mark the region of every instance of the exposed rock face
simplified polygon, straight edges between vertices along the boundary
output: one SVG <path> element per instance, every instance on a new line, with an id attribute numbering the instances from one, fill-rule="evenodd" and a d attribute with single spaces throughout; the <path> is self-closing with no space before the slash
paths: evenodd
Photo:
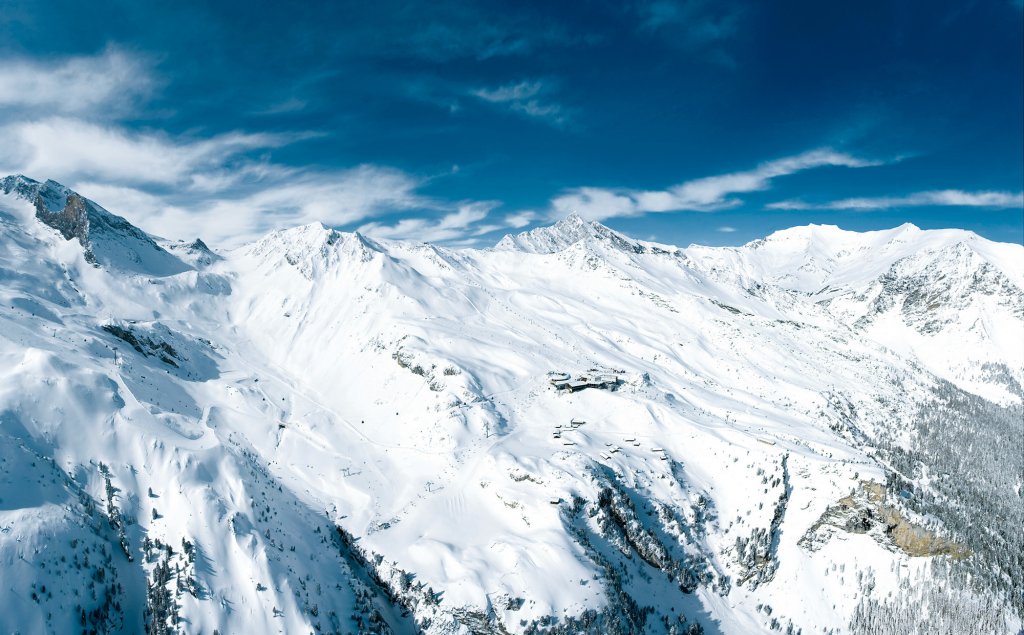
<path id="1" fill-rule="evenodd" d="M 875 282 L 870 291 L 876 294 L 869 306 L 868 312 L 858 320 L 857 326 L 865 326 L 890 309 L 898 307 L 904 322 L 923 334 L 935 333 L 956 322 L 957 314 L 984 298 L 991 298 L 1018 318 L 1024 316 L 1024 299 L 1019 288 L 1010 281 L 1007 276 L 985 260 L 965 243 L 961 242 L 948 248 L 905 258 L 898 261 Z"/>
<path id="2" fill-rule="evenodd" d="M 217 355 L 210 341 L 200 338 L 194 338 L 170 328 L 166 325 L 159 322 L 112 321 L 99 325 L 102 330 L 128 345 L 144 357 L 154 358 L 169 367 L 163 369 L 182 379 L 194 381 L 204 381 L 214 378 L 218 375 L 217 364 Z"/>
<path id="3" fill-rule="evenodd" d="M 86 260 L 95 265 L 127 272 L 155 276 L 173 275 L 188 270 L 189 266 L 165 250 L 147 234 L 123 218 L 111 213 L 95 203 L 55 181 L 38 182 L 23 176 L 11 176 L 0 179 L 0 191 L 6 194 L 14 194 L 32 204 L 38 221 L 56 230 L 67 240 L 77 240 L 83 247 Z"/>
<path id="4" fill-rule="evenodd" d="M 102 325 L 103 330 L 128 343 L 138 352 L 146 356 L 155 355 L 163 362 L 177 369 L 180 359 L 178 353 L 171 345 L 165 342 L 155 341 L 143 335 L 138 337 L 131 329 L 114 324 Z"/>
<path id="5" fill-rule="evenodd" d="M 63 209 L 56 211 L 52 211 L 47 208 L 46 202 L 41 194 L 37 194 L 35 199 L 36 217 L 45 224 L 59 231 L 66 240 L 77 239 L 86 250 L 86 257 L 92 262 L 96 261 L 90 250 L 89 233 L 89 216 L 86 201 L 79 195 L 71 192 L 67 197 Z"/>
<path id="6" fill-rule="evenodd" d="M 798 543 L 802 547 L 813 551 L 819 548 L 840 530 L 850 533 L 866 533 L 883 546 L 893 550 L 897 549 L 911 556 L 931 556 L 948 555 L 955 559 L 965 558 L 971 553 L 963 546 L 945 539 L 930 530 L 907 519 L 899 509 L 885 501 L 885 486 L 871 481 L 862 481 L 859 488 L 827 509 L 818 521 L 812 525 Z"/>

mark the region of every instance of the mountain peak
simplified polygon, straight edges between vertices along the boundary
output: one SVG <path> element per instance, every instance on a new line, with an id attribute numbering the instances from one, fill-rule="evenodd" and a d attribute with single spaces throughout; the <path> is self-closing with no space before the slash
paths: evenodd
<path id="1" fill-rule="evenodd" d="M 644 245 L 595 221 L 588 221 L 575 212 L 551 225 L 540 227 L 513 235 L 508 233 L 493 247 L 497 251 L 520 251 L 529 253 L 544 254 L 556 253 L 564 250 L 581 241 L 598 242 L 611 245 L 620 250 L 642 254 L 648 250 Z"/>
<path id="2" fill-rule="evenodd" d="M 56 181 L 48 180 L 42 183 L 23 175 L 13 175 L 0 179 L 0 193 L 25 200 L 34 206 L 36 220 L 60 233 L 65 240 L 77 240 L 83 248 L 86 260 L 94 264 L 134 273 L 159 276 L 176 274 L 189 269 L 187 265 L 161 247 L 148 235 L 125 219 L 114 214 Z"/>
<path id="3" fill-rule="evenodd" d="M 991 571 L 981 595 L 952 599 L 988 612 L 1018 589 L 1005 543 L 969 542 L 970 520 L 1016 539 L 1019 490 L 1009 450 L 1018 434 L 1024 372 L 1024 294 L 1004 280 L 1024 262 L 1024 246 L 961 242 L 957 232 L 844 232 L 835 227 L 804 226 L 762 249 L 696 247 L 686 251 L 635 240 L 575 215 L 508 240 L 512 248 L 536 251 L 448 250 L 416 241 L 375 241 L 315 223 L 274 232 L 217 260 L 200 240 L 167 246 L 199 270 L 164 281 L 82 267 L 81 251 L 35 217 L 38 192 L 26 199 L 0 194 L 0 356 L 0 517 L 15 531 L 0 531 L 8 590 L 0 630 L 66 632 L 79 628 L 132 630 L 149 606 L 150 624 L 189 623 L 191 630 L 311 632 L 322 622 L 335 630 L 441 634 L 455 630 L 527 633 L 552 625 L 573 632 L 702 632 L 696 618 L 719 633 L 770 632 L 769 618 L 809 633 L 854 623 L 853 611 L 869 602 L 897 602 L 907 559 L 948 558 L 970 544 L 972 571 Z M 40 202 L 45 215 L 79 210 L 96 254 L 122 253 L 129 235 L 106 229 L 100 208 L 59 186 L 14 179 L 10 187 L 43 188 L 57 198 Z M 823 583 L 807 571 L 855 570 L 858 562 L 873 562 L 881 595 L 869 584 Z M 959 487 L 934 490 L 934 476 L 973 456 L 986 471 Z M 881 455 L 899 440 L 915 469 L 895 478 Z M 936 492 L 943 504 L 925 527 L 912 504 Z M 157 600 L 119 589 L 137 580 L 168 591 Z M 886 520 L 900 510 L 904 533 L 918 542 L 895 542 Z M 933 456 L 937 441 L 945 448 L 982 448 L 972 454 Z M 102 576 L 106 597 L 79 594 Z M 742 591 L 702 605 L 726 592 L 731 580 L 744 580 Z M 95 566 L 68 566 L 87 551 Z M 910 442 L 942 432 L 919 451 Z M 948 586 L 946 573 L 919 582 Z M 178 572 L 182 585 L 167 585 L 167 572 Z M 815 602 L 838 610 L 802 612 Z M 142 571 L 126 557 L 160 567 Z M 247 609 L 226 611 L 223 597 Z"/>
<path id="4" fill-rule="evenodd" d="M 943 244 L 966 240 L 971 241 L 979 238 L 974 232 L 960 229 L 923 229 L 908 222 L 889 229 L 862 231 L 847 230 L 831 224 L 810 224 L 778 230 L 761 239 L 750 242 L 747 246 L 755 249 L 770 246 L 805 244 L 820 247 L 841 247 L 880 246 L 886 244 L 899 244 L 911 241 L 923 241 L 928 243 Z"/>
<path id="5" fill-rule="evenodd" d="M 302 225 L 273 231 L 254 243 L 252 247 L 264 250 L 273 246 L 310 251 L 326 249 L 337 244 L 359 246 L 370 251 L 384 251 L 383 247 L 375 241 L 358 232 L 342 232 L 327 226 L 318 220 Z"/>
<path id="6" fill-rule="evenodd" d="M 554 226 L 573 227 L 584 227 L 588 225 L 600 225 L 595 221 L 588 221 L 576 212 L 572 212 L 564 218 L 556 222 Z"/>
<path id="7" fill-rule="evenodd" d="M 312 279 L 318 271 L 329 269 L 339 262 L 370 262 L 377 255 L 387 251 L 384 246 L 358 232 L 340 232 L 317 221 L 308 224 L 273 231 L 254 242 L 240 248 L 240 252 L 256 258 L 266 266 L 277 267 L 283 261 L 299 270 L 305 277 Z"/>

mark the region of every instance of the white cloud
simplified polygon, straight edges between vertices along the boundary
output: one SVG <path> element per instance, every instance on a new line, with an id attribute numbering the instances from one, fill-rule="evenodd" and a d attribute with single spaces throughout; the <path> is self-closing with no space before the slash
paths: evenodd
<path id="1" fill-rule="evenodd" d="M 36 113 L 75 113 L 112 114 L 130 108 L 137 99 L 146 95 L 154 88 L 154 81 L 150 74 L 149 65 L 141 58 L 130 54 L 116 47 L 109 47 L 98 55 L 65 58 L 59 61 L 47 62 L 28 59 L 0 59 L 0 109 L 13 108 L 30 109 Z"/>
<path id="2" fill-rule="evenodd" d="M 521 228 L 528 225 L 538 218 L 537 214 L 532 211 L 521 211 L 506 216 L 504 220 L 507 227 L 516 228 Z"/>
<path id="3" fill-rule="evenodd" d="M 728 44 L 737 37 L 745 9 L 736 3 L 712 2 L 708 0 L 642 0 L 630 4 L 640 21 L 640 30 L 646 34 L 659 36 L 666 44 L 683 49 L 691 59 L 704 60 L 729 69 L 735 69 L 738 63 L 728 49 Z"/>
<path id="4" fill-rule="evenodd" d="M 176 193 L 160 196 L 135 188 L 94 182 L 74 183 L 71 187 L 115 213 L 124 216 L 147 231 L 168 238 L 190 238 L 198 236 L 217 246 L 230 247 L 255 239 L 272 230 L 318 221 L 331 226 L 349 225 L 382 213 L 421 208 L 436 208 L 442 204 L 422 196 L 416 192 L 422 181 L 397 170 L 368 165 L 351 169 L 325 172 L 282 171 L 269 179 L 247 185 L 248 193 L 222 192 L 210 197 L 205 193 Z"/>
<path id="5" fill-rule="evenodd" d="M 247 157 L 247 151 L 280 146 L 305 136 L 231 133 L 199 140 L 173 138 L 162 133 L 139 133 L 62 117 L 0 126 L 0 174 L 23 173 L 36 178 L 54 178 L 151 233 L 168 238 L 191 238 L 198 235 L 215 246 L 231 247 L 259 237 L 272 230 L 318 221 L 331 226 L 350 226 L 378 216 L 415 210 L 445 214 L 439 219 L 407 218 L 391 226 L 372 222 L 362 228 L 371 235 L 441 242 L 474 234 L 472 226 L 485 218 L 497 204 L 492 202 L 453 203 L 424 196 L 418 191 L 429 179 L 410 175 L 400 170 L 371 165 L 335 170 L 302 170 Z M 519 214 L 511 222 L 523 224 L 531 217 Z"/>
<path id="6" fill-rule="evenodd" d="M 420 218 L 405 218 L 390 226 L 374 222 L 361 226 L 358 231 L 367 235 L 378 238 L 405 239 L 426 242 L 439 242 L 462 238 L 474 232 L 470 229 L 474 224 L 486 218 L 498 204 L 492 201 L 482 201 L 461 204 L 455 210 L 444 215 L 440 219 Z"/>
<path id="7" fill-rule="evenodd" d="M 498 103 L 513 102 L 518 102 L 535 97 L 543 88 L 543 84 L 539 81 L 531 82 L 524 81 L 517 84 L 512 84 L 492 89 L 479 89 L 473 92 L 474 95 L 486 101 Z"/>
<path id="8" fill-rule="evenodd" d="M 148 184 L 186 184 L 195 177 L 197 186 L 202 187 L 203 171 L 209 171 L 209 179 L 232 157 L 249 150 L 277 147 L 303 137 L 299 135 L 228 133 L 201 140 L 173 140 L 161 133 L 128 132 L 120 128 L 105 126 L 65 117 L 52 117 L 47 119 L 19 122 L 0 126 L 0 171 L 7 173 L 19 172 L 57 180 L 100 179 L 121 183 Z"/>
<path id="9" fill-rule="evenodd" d="M 468 235 L 496 204 L 443 202 L 418 193 L 428 179 L 383 166 L 365 165 L 352 168 L 303 170 L 274 163 L 266 152 L 316 135 L 307 132 L 281 133 L 228 132 L 207 137 L 173 136 L 160 131 L 130 130 L 113 122 L 117 115 L 129 112 L 135 99 L 146 95 L 153 83 L 143 62 L 113 47 L 102 54 L 47 63 L 28 60 L 0 60 L 0 118 L 0 175 L 17 173 L 62 182 L 149 232 L 172 239 L 200 236 L 218 247 L 230 247 L 254 239 L 272 230 L 318 221 L 330 226 L 349 226 L 385 215 L 414 211 L 444 215 L 438 221 L 415 217 L 390 226 L 371 223 L 377 235 L 442 240 Z M 299 110 L 305 105 L 294 98 L 271 107 L 275 113 Z"/>
<path id="10" fill-rule="evenodd" d="M 733 233 L 737 231 L 738 230 L 734 227 L 730 226 L 720 226 L 717 231 L 724 233 Z"/>
<path id="11" fill-rule="evenodd" d="M 506 85 L 491 89 L 479 89 L 471 91 L 471 95 L 490 103 L 502 105 L 515 112 L 544 121 L 558 127 L 568 124 L 569 114 L 563 106 L 551 101 L 546 101 L 542 98 L 544 92 L 550 92 L 550 86 L 540 81 L 523 81 L 518 83 Z"/>
<path id="12" fill-rule="evenodd" d="M 913 193 L 905 196 L 887 197 L 870 197 L 850 198 L 820 203 L 808 203 L 798 200 L 789 200 L 772 203 L 765 207 L 772 209 L 795 210 L 823 209 L 834 210 L 856 210 L 867 211 L 906 207 L 933 206 L 950 206 L 992 208 L 1024 208 L 1024 193 L 990 191 L 970 192 L 959 190 L 938 190 Z"/>
<path id="13" fill-rule="evenodd" d="M 645 213 L 682 211 L 711 212 L 738 206 L 743 202 L 732 195 L 765 190 L 769 188 L 773 179 L 810 169 L 831 166 L 858 168 L 879 164 L 827 149 L 819 149 L 765 163 L 752 170 L 696 179 L 662 190 L 647 191 L 642 190 L 583 187 L 569 190 L 551 201 L 552 215 L 558 217 L 575 212 L 588 219 L 597 220 L 622 216 L 633 216 Z"/>

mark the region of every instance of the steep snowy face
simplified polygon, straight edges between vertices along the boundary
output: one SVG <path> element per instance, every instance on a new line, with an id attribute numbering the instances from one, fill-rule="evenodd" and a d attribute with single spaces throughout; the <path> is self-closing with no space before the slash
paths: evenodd
<path id="1" fill-rule="evenodd" d="M 276 231 L 250 245 L 243 247 L 236 251 L 236 255 L 257 263 L 261 268 L 274 269 L 285 264 L 300 271 L 304 277 L 311 280 L 349 261 L 368 263 L 385 250 L 377 243 L 357 233 L 344 233 L 328 228 L 318 222 L 286 230 Z"/>
<path id="2" fill-rule="evenodd" d="M 860 233 L 843 230 L 834 226 L 810 225 L 782 230 L 738 248 L 715 248 L 696 246 L 687 249 L 687 254 L 710 270 L 717 269 L 723 275 L 734 276 L 803 293 L 826 292 L 831 286 L 844 287 L 866 283 L 884 272 L 895 260 L 912 254 L 914 249 L 931 244 L 944 244 L 953 238 L 971 235 L 957 230 L 923 232 L 913 225 L 907 224 L 891 230 Z"/>
<path id="3" fill-rule="evenodd" d="M 141 276 L 89 262 L 87 244 L 68 239 L 36 212 L 35 200 L 64 215 L 73 193 L 16 181 L 0 204 L 0 560 L 11 564 L 0 585 L 0 631 L 71 631 L 140 632 L 146 623 L 206 632 L 649 633 L 878 632 L 874 625 L 949 618 L 985 633 L 1020 628 L 1019 507 L 1019 457 L 1006 455 L 1020 420 L 1022 360 L 1005 351 L 1021 341 L 1020 246 L 994 244 L 963 232 L 929 232 L 910 227 L 863 234 L 822 227 L 794 228 L 738 249 L 676 248 L 640 242 L 578 217 L 503 240 L 494 250 L 459 250 L 369 238 L 313 224 L 282 231 L 230 252 L 215 253 L 200 241 L 167 245 L 189 267 L 171 276 Z"/>
<path id="4" fill-rule="evenodd" d="M 41 183 L 20 175 L 6 177 L 0 181 L 0 191 L 7 195 L 22 199 L 33 205 L 36 219 L 58 231 L 65 240 L 77 240 L 84 248 L 86 257 L 90 262 L 127 272 L 155 276 L 173 275 L 187 270 L 189 266 L 160 247 L 153 239 L 121 217 L 112 214 L 88 199 L 51 180 Z"/>
<path id="5" fill-rule="evenodd" d="M 993 245 L 979 245 L 980 240 L 975 236 L 943 246 L 925 247 L 916 253 L 896 260 L 886 271 L 867 284 L 838 293 L 826 302 L 830 311 L 886 346 L 912 354 L 937 374 L 967 389 L 997 401 L 1020 401 L 1023 397 L 1024 347 L 1012 343 L 1024 341 L 1024 287 L 1012 280 L 1022 268 L 1014 265 L 1004 271 L 997 263 L 1001 254 L 991 259 L 982 254 Z"/>
<path id="6" fill-rule="evenodd" d="M 505 235 L 494 248 L 501 250 L 518 250 L 533 253 L 554 253 L 591 236 L 592 229 L 589 223 L 577 215 L 573 214 L 549 227 L 542 227 L 515 235 Z"/>
<path id="7" fill-rule="evenodd" d="M 966 389 L 999 401 L 1020 402 L 1024 351 L 1012 342 L 1024 340 L 1024 249 L 1017 245 L 995 243 L 963 230 L 921 230 L 909 224 L 890 230 L 861 233 L 845 231 L 833 226 L 807 226 L 783 230 L 739 248 L 692 247 L 685 251 L 695 269 L 721 280 L 733 282 L 761 293 L 790 291 L 881 344 L 909 355 L 938 375 Z"/>
<path id="8" fill-rule="evenodd" d="M 896 307 L 907 324 L 922 334 L 935 333 L 964 322 L 963 313 L 982 304 L 996 313 L 1003 313 L 1018 320 L 1024 318 L 1024 294 L 1020 286 L 1011 281 L 1012 269 L 1006 274 L 965 241 L 959 241 L 951 245 L 934 249 L 926 249 L 913 255 L 901 258 L 869 284 L 865 296 L 872 298 L 863 315 L 857 321 L 870 322 Z"/>
<path id="9" fill-rule="evenodd" d="M 494 248 L 501 251 L 514 250 L 537 254 L 550 254 L 560 252 L 580 242 L 592 245 L 602 245 L 627 252 L 642 253 L 664 251 L 664 246 L 634 240 L 599 223 L 585 220 L 577 214 L 572 214 L 551 226 L 543 227 L 513 235 L 505 235 Z"/>
<path id="10" fill-rule="evenodd" d="M 180 632 L 183 618 L 192 632 L 304 632 L 319 624 L 324 631 L 359 632 L 388 625 L 397 632 L 412 632 L 414 626 L 371 580 L 369 564 L 323 515 L 323 509 L 301 498 L 297 482 L 285 487 L 253 445 L 281 435 L 281 395 L 293 396 L 275 371 L 253 372 L 259 354 L 225 328 L 236 273 L 200 243 L 180 246 L 219 271 L 189 271 L 153 278 L 95 264 L 78 240 L 70 241 L 36 216 L 34 205 L 18 195 L 0 196 L 0 461 L 0 558 L 5 562 L 0 631 L 140 633 L 147 629 Z"/>
<path id="11" fill-rule="evenodd" d="M 190 242 L 184 241 L 180 241 L 165 243 L 165 247 L 176 255 L 180 259 L 197 269 L 205 268 L 222 259 L 220 256 L 210 249 L 202 239 L 197 238 Z"/>

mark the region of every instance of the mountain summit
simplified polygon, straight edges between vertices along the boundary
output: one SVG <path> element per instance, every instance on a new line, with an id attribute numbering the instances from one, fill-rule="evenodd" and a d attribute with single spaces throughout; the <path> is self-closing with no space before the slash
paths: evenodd
<path id="1" fill-rule="evenodd" d="M 1024 246 L 995 243 L 963 232 L 902 229 L 861 233 L 820 226 L 793 228 L 741 247 L 680 249 L 639 241 L 577 216 L 502 240 L 495 250 L 447 249 L 404 241 L 377 241 L 314 224 L 271 233 L 256 242 L 217 255 L 201 242 L 162 244 L 59 184 L 11 177 L 0 194 L 0 632 L 411 633 L 619 634 L 878 633 L 880 623 L 901 632 L 1017 632 L 1024 624 L 1019 451 L 1024 379 Z"/>
<path id="2" fill-rule="evenodd" d="M 505 235 L 493 249 L 503 251 L 515 250 L 529 253 L 544 254 L 557 253 L 581 241 L 611 246 L 617 249 L 637 253 L 645 253 L 657 247 L 634 240 L 595 221 L 588 221 L 574 213 L 550 226 L 541 227 L 514 235 Z"/>
<path id="3" fill-rule="evenodd" d="M 187 270 L 189 266 L 165 250 L 149 236 L 122 217 L 114 215 L 95 203 L 55 181 L 49 180 L 41 183 L 21 175 L 0 178 L 0 192 L 22 199 L 33 206 L 36 219 L 59 232 L 67 240 L 76 240 L 84 247 L 86 259 L 95 264 L 133 273 L 157 276 L 172 275 Z"/>

